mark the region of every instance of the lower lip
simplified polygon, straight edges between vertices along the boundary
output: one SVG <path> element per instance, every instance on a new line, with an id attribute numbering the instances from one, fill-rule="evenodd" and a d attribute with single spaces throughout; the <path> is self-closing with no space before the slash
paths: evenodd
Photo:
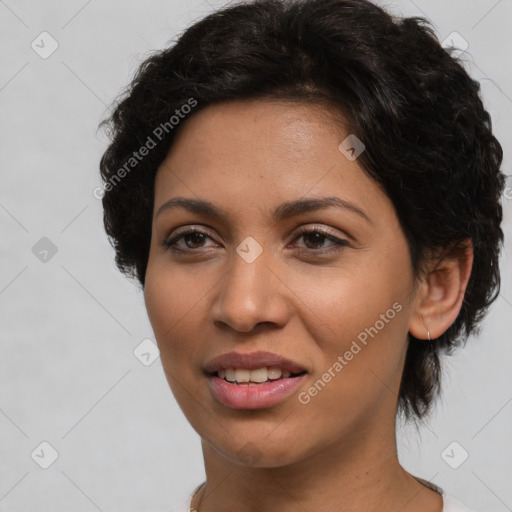
<path id="1" fill-rule="evenodd" d="M 259 409 L 271 407 L 281 402 L 293 394 L 304 380 L 306 374 L 295 377 L 283 378 L 255 385 L 241 384 L 234 384 L 216 376 L 210 376 L 208 380 L 210 388 L 217 399 L 223 404 L 228 407 L 236 409 Z"/>

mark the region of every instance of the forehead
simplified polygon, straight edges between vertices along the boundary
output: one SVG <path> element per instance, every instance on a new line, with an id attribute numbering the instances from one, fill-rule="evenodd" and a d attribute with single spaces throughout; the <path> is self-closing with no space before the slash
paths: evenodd
<path id="1" fill-rule="evenodd" d="M 234 163 L 238 160 L 245 162 L 244 153 L 250 153 L 251 157 L 260 168 L 270 155 L 300 164 L 304 157 L 318 158 L 318 153 L 325 150 L 327 146 L 334 143 L 337 150 L 339 140 L 343 140 L 348 133 L 342 113 L 318 104 L 307 104 L 288 101 L 266 100 L 226 102 L 209 106 L 191 116 L 179 130 L 169 155 L 171 159 L 177 159 L 182 151 L 190 151 L 192 147 L 196 150 L 194 155 L 187 154 L 188 159 L 194 156 L 200 158 L 206 155 L 214 155 Z M 336 113 L 339 119 L 335 120 Z"/>
<path id="2" fill-rule="evenodd" d="M 191 116 L 179 130 L 169 153 L 157 172 L 155 187 L 155 210 L 173 196 L 200 197 L 225 207 L 263 209 L 268 212 L 275 204 L 304 197 L 340 196 L 346 200 L 364 205 L 371 204 L 375 207 L 390 205 L 379 186 L 363 170 L 356 160 L 350 161 L 338 148 L 350 133 L 339 114 L 336 119 L 324 106 L 272 101 L 241 101 L 218 104 L 207 107 Z"/>

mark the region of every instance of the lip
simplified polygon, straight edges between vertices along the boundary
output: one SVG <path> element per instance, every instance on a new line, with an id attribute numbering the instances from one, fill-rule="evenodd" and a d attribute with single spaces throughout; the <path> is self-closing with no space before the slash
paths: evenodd
<path id="1" fill-rule="evenodd" d="M 225 369 L 235 368 L 253 370 L 265 367 L 277 367 L 284 371 L 286 370 L 292 373 L 301 373 L 307 370 L 299 364 L 292 360 L 270 352 L 257 351 L 252 353 L 230 352 L 216 357 L 207 362 L 204 366 L 204 371 L 210 376 L 221 369 Z"/>
<path id="2" fill-rule="evenodd" d="M 253 385 L 245 384 L 237 384 L 231 383 L 215 375 L 210 375 L 208 379 L 210 389 L 217 400 L 226 406 L 235 409 L 260 409 L 272 407 L 283 401 L 294 393 L 306 377 L 307 373 L 296 377 L 282 378 Z"/>

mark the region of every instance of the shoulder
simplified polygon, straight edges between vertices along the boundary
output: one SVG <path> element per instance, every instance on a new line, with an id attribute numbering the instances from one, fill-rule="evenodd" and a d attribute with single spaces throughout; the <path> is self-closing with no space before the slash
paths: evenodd
<path id="1" fill-rule="evenodd" d="M 469 508 L 461 502 L 452 496 L 448 494 L 439 486 L 429 481 L 417 476 L 412 476 L 421 483 L 432 490 L 442 495 L 443 501 L 443 507 L 442 512 L 478 512 Z"/>
<path id="2" fill-rule="evenodd" d="M 195 489 L 191 492 L 190 492 L 184 500 L 174 505 L 170 512 L 197 512 L 191 508 L 191 504 L 193 497 L 196 493 L 205 483 L 204 482 L 195 487 Z"/>
<path id="3" fill-rule="evenodd" d="M 175 504 L 174 505 L 170 510 L 170 512 L 194 512 L 194 509 L 190 508 L 192 495 L 190 495 L 187 499 Z"/>
<path id="4" fill-rule="evenodd" d="M 184 500 L 174 505 L 170 510 L 170 512 L 193 512 L 193 508 L 192 510 L 190 507 L 191 496 L 188 500 Z"/>
<path id="5" fill-rule="evenodd" d="M 469 508 L 461 502 L 452 496 L 445 493 L 442 493 L 444 503 L 442 512 L 477 512 Z"/>

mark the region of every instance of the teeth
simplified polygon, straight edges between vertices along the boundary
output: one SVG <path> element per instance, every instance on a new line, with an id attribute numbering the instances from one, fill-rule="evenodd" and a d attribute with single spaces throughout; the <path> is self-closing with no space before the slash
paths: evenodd
<path id="1" fill-rule="evenodd" d="M 287 378 L 291 376 L 291 371 L 283 371 L 278 367 L 264 367 L 258 369 L 252 370 L 236 368 L 222 369 L 218 371 L 218 376 L 230 382 L 245 383 L 252 385 L 256 383 L 262 383 L 271 380 L 275 380 L 281 378 Z"/>
<path id="2" fill-rule="evenodd" d="M 272 367 L 270 368 L 268 368 L 268 378 L 271 379 L 277 379 L 281 377 L 282 373 L 281 369 L 280 368 Z"/>
<path id="3" fill-rule="evenodd" d="M 266 368 L 263 368 L 259 369 L 253 370 L 249 372 L 249 381 L 257 383 L 264 382 L 268 380 L 268 369 Z M 238 372 L 241 370 L 237 370 L 236 373 L 237 377 L 237 381 L 241 381 L 238 378 Z"/>
<path id="4" fill-rule="evenodd" d="M 245 369 L 236 369 L 235 372 L 235 381 L 243 383 L 249 382 L 251 380 L 250 377 L 250 371 Z"/>

